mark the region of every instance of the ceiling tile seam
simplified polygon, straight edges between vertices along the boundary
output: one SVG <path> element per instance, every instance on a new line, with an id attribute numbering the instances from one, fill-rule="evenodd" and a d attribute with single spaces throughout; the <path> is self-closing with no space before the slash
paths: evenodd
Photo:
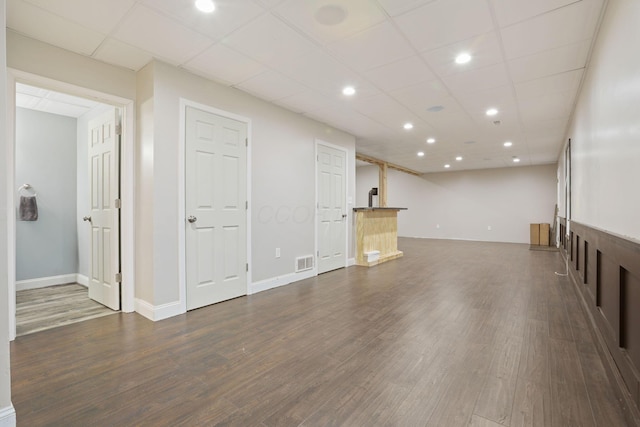
<path id="1" fill-rule="evenodd" d="M 521 24 L 526 22 L 557 11 L 565 8 L 570 7 L 578 3 L 585 1 L 586 0 L 576 0 L 572 2 L 549 10 L 548 10 L 515 22 L 509 24 L 504 26 L 499 26 L 497 20 L 495 21 L 498 26 L 498 28 L 502 29 L 506 29 L 513 26 Z"/>
<path id="2" fill-rule="evenodd" d="M 501 54 L 504 60 L 503 64 L 506 69 L 509 80 L 509 84 L 511 91 L 511 93 L 515 101 L 515 107 L 517 114 L 518 127 L 517 131 L 524 139 L 525 150 L 527 155 L 527 164 L 530 164 L 531 150 L 530 152 L 529 142 L 522 119 L 522 116 L 515 87 L 509 62 L 507 58 L 501 31 L 497 30 L 496 33 Z M 492 0 L 485 0 L 487 3 L 494 26 L 494 27 L 499 28 L 497 19 Z M 513 153 L 515 150 L 509 152 Z"/>
<path id="3" fill-rule="evenodd" d="M 271 12 L 265 10 L 248 21 L 244 24 L 237 28 L 227 33 L 215 40 L 209 36 L 200 32 L 196 30 L 192 30 L 199 34 L 213 41 L 212 43 L 191 57 L 186 59 L 182 64 L 178 64 L 181 69 L 187 64 L 205 52 L 209 49 L 217 45 L 222 44 L 226 48 L 230 49 L 239 54 L 256 62 L 260 63 L 260 62 L 237 50 L 228 45 L 224 44 L 224 40 L 239 31 L 247 27 Z M 178 21 L 179 24 L 186 27 L 182 22 Z M 260 5 L 258 5 L 264 9 L 267 9 Z M 192 29 L 188 27 L 186 28 Z"/>
<path id="4" fill-rule="evenodd" d="M 603 1 L 596 24 L 595 30 L 591 39 L 583 74 L 582 74 L 580 82 L 577 89 L 577 93 L 570 109 L 570 115 L 565 127 L 563 134 L 564 136 L 556 157 L 559 158 L 564 152 L 564 148 L 568 139 L 569 130 L 575 115 L 575 110 L 582 91 L 583 86 L 590 70 L 590 65 L 593 54 L 594 47 L 599 35 L 606 12 L 608 8 L 609 0 L 603 0 Z"/>
<path id="5" fill-rule="evenodd" d="M 555 50 L 581 43 L 592 40 L 594 37 L 587 37 L 582 39 L 573 41 L 569 43 L 558 45 L 551 48 L 545 49 L 531 53 L 523 55 L 510 58 L 505 58 L 506 61 L 513 61 L 518 60 L 529 57 L 545 53 Z"/>
<path id="6" fill-rule="evenodd" d="M 411 7 L 407 10 L 402 12 L 395 16 L 396 17 L 400 17 L 407 14 L 411 13 L 419 9 L 437 1 L 439 0 L 431 0 L 426 3 L 422 3 L 422 4 L 418 3 L 415 7 Z M 379 6 L 384 12 L 386 14 L 391 18 L 393 18 L 386 10 L 382 4 L 380 4 L 379 0 L 375 0 L 378 4 Z"/>
<path id="7" fill-rule="evenodd" d="M 123 43 L 129 46 L 135 47 L 114 37 L 114 35 L 120 28 L 125 20 L 136 6 L 140 3 L 139 0 L 136 0 L 127 11 L 123 14 L 115 25 L 111 29 L 111 30 L 91 54 L 90 56 L 96 60 L 96 55 L 108 39 L 111 38 L 117 40 L 121 43 Z M 144 50 L 137 47 L 136 48 L 140 50 Z M 150 54 L 152 57 L 154 56 Z"/>
<path id="8" fill-rule="evenodd" d="M 585 71 L 587 67 L 579 67 L 577 68 L 573 68 L 568 70 L 557 72 L 558 73 L 547 74 L 543 76 L 526 80 L 522 80 L 514 84 L 524 84 L 533 82 L 537 80 L 545 79 L 553 77 L 562 76 L 560 75 L 572 73 L 578 71 Z"/>

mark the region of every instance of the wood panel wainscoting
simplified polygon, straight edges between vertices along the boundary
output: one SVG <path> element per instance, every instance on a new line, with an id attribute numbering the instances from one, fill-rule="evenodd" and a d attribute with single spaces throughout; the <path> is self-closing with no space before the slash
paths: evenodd
<path id="1" fill-rule="evenodd" d="M 567 262 L 568 272 L 582 299 L 583 306 L 594 327 L 600 352 L 612 383 L 617 385 L 618 398 L 623 405 L 628 422 L 632 425 L 640 426 L 640 343 L 640 242 L 629 239 L 573 221 L 570 223 L 568 236 L 566 219 L 560 217 L 560 245 Z"/>

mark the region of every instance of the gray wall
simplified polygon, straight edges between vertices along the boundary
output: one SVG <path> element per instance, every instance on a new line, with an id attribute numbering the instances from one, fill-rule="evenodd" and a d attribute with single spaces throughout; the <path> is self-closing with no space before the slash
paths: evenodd
<path id="1" fill-rule="evenodd" d="M 529 223 L 551 223 L 556 199 L 556 165 L 537 166 L 425 174 L 419 177 L 392 170 L 388 174 L 388 206 L 408 207 L 407 211 L 400 212 L 398 216 L 398 232 L 400 236 L 413 237 L 525 243 L 529 243 Z M 378 168 L 374 166 L 358 167 L 356 175 L 357 206 L 366 206 L 369 188 L 378 186 Z"/>
<path id="2" fill-rule="evenodd" d="M 76 119 L 27 109 L 16 108 L 15 186 L 30 183 L 37 194 L 39 219 L 33 222 L 16 221 L 16 280 L 24 280 L 76 273 L 78 269 L 77 236 L 76 229 L 76 138 L 77 134 Z"/>

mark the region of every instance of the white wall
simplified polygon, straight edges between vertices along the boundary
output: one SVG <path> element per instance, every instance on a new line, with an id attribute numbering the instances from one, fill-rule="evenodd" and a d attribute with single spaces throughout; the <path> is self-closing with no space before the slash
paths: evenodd
<path id="1" fill-rule="evenodd" d="M 529 223 L 552 223 L 556 197 L 556 165 L 537 166 L 425 174 L 419 177 L 388 169 L 388 206 L 409 208 L 398 213 L 398 232 L 400 236 L 411 237 L 529 243 Z M 364 166 L 357 169 L 357 206 L 367 206 L 369 188 L 378 186 L 378 166 Z"/>
<path id="2" fill-rule="evenodd" d="M 6 103 L 7 89 L 6 80 L 6 44 L 5 31 L 0 31 L 0 121 L 3 125 L 0 134 L 0 152 L 3 163 L 0 167 L 0 426 L 7 427 L 15 425 L 15 413 L 12 407 L 11 401 L 9 349 L 9 318 L 7 314 L 9 312 L 8 301 L 8 249 L 9 240 L 8 235 L 8 196 L 14 194 L 8 192 L 7 183 L 7 162 L 14 161 L 8 154 L 9 150 L 4 123 L 6 123 L 7 116 Z M 6 28 L 6 16 L 5 11 L 6 4 L 5 0 L 0 0 L 0 28 Z"/>
<path id="3" fill-rule="evenodd" d="M 295 256 L 315 253 L 315 138 L 344 147 L 348 153 L 348 195 L 353 197 L 355 186 L 355 137 L 305 117 L 293 113 L 232 88 L 226 87 L 160 62 L 154 62 L 153 67 L 153 115 L 154 119 L 152 163 L 138 164 L 143 170 L 138 173 L 145 175 L 147 169 L 153 168 L 153 213 L 143 220 L 153 220 L 153 256 L 144 261 L 153 263 L 155 281 L 153 305 L 170 303 L 178 298 L 178 182 L 179 100 L 183 98 L 251 119 L 251 157 L 252 257 L 252 282 L 293 274 Z M 305 208 L 311 213 L 308 218 L 276 217 L 267 213 L 281 209 L 292 210 L 299 206 Z M 281 258 L 275 259 L 275 247 L 281 247 Z"/>
<path id="4" fill-rule="evenodd" d="M 596 41 L 586 77 L 582 87 L 567 138 L 571 138 L 572 154 L 572 219 L 581 223 L 635 239 L 640 239 L 640 192 L 637 187 L 640 182 L 640 121 L 638 113 L 640 109 L 640 58 L 634 41 L 640 40 L 640 2 L 632 0 L 610 0 Z M 561 154 L 559 176 L 565 176 L 562 167 L 565 160 Z"/>
<path id="5" fill-rule="evenodd" d="M 16 221 L 16 280 L 36 279 L 78 273 L 78 255 L 76 217 L 76 165 L 77 135 L 75 118 L 21 108 L 16 108 L 15 182 L 19 185 L 26 183 L 32 185 L 32 190 L 22 190 L 21 194 L 29 194 L 33 191 L 37 193 L 38 217 L 37 221 Z M 16 206 L 19 205 L 20 194 L 16 194 Z"/>

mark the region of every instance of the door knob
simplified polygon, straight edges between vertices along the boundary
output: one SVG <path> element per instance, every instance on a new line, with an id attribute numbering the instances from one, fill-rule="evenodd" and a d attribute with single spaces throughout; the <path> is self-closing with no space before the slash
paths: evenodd
<path id="1" fill-rule="evenodd" d="M 342 218 L 346 218 L 347 216 L 347 214 L 342 214 Z"/>
<path id="2" fill-rule="evenodd" d="M 91 222 L 92 220 L 91 216 L 85 216 L 83 217 L 83 221 L 87 222 L 85 221 L 87 221 Z"/>
<path id="3" fill-rule="evenodd" d="M 197 221 L 197 217 L 193 216 L 189 216 L 187 219 L 189 223 L 195 223 Z"/>

